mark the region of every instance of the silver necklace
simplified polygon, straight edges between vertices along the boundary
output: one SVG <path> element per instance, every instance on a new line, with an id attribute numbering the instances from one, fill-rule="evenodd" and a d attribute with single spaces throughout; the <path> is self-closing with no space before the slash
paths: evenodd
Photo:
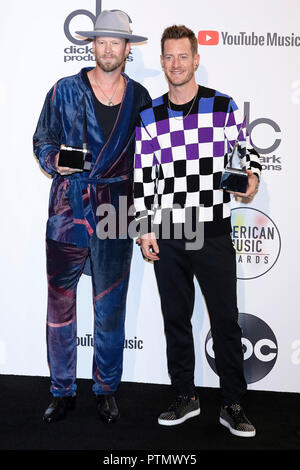
<path id="1" fill-rule="evenodd" d="M 110 98 L 105 94 L 97 80 L 95 76 L 95 72 L 94 71 L 93 76 L 95 81 L 101 92 L 106 98 L 108 101 L 108 106 L 114 106 L 114 104 L 112 100 L 119 86 L 120 82 L 120 80 L 119 80 L 115 89 L 112 96 Z"/>
<path id="2" fill-rule="evenodd" d="M 190 113 L 194 105 L 198 92 L 199 87 L 198 87 L 192 103 L 190 108 L 188 112 L 185 116 L 181 116 L 177 117 L 175 116 L 171 107 L 171 105 L 169 97 L 169 92 L 168 95 L 168 105 L 170 109 L 172 115 L 174 119 L 179 120 L 184 120 Z"/>

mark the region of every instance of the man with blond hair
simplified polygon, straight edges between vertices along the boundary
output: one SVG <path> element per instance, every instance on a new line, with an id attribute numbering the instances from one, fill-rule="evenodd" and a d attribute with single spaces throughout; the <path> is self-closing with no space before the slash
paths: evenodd
<path id="1" fill-rule="evenodd" d="M 123 71 L 132 44 L 146 41 L 145 37 L 132 34 L 129 15 L 119 10 L 102 11 L 97 18 L 93 31 L 78 31 L 80 35 L 93 41 L 93 50 L 95 57 L 95 66 L 82 69 L 78 74 L 60 79 L 51 89 L 47 95 L 34 136 L 34 151 L 43 169 L 53 177 L 49 205 L 49 214 L 46 233 L 46 247 L 48 290 L 47 329 L 47 351 L 50 370 L 52 400 L 43 417 L 45 422 L 50 423 L 64 418 L 69 410 L 76 406 L 76 293 L 79 280 L 83 272 L 92 275 L 94 323 L 93 391 L 96 397 L 98 416 L 107 423 L 115 422 L 120 416 L 115 397 L 121 378 L 123 362 L 125 308 L 132 252 L 132 238 L 118 235 L 100 238 L 97 228 L 101 218 L 101 207 L 109 204 L 124 221 L 119 204 L 120 198 L 126 199 L 128 208 L 132 205 L 132 182 L 135 128 L 138 112 L 150 99 L 148 92 L 142 85 L 129 78 Z M 76 163 L 78 154 L 85 155 L 83 168 Z M 66 160 L 61 161 L 62 154 Z"/>

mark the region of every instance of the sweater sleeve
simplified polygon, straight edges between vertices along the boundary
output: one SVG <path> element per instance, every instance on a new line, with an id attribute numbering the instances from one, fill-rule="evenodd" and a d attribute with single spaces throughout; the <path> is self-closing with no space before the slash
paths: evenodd
<path id="1" fill-rule="evenodd" d="M 48 174 L 52 175 L 56 172 L 55 157 L 59 151 L 62 140 L 63 132 L 61 123 L 60 114 L 55 103 L 56 84 L 47 94 L 37 125 L 33 138 L 33 145 L 34 153 L 38 159 L 41 166 Z"/>
<path id="2" fill-rule="evenodd" d="M 134 167 L 134 197 L 135 217 L 140 226 L 140 234 L 150 233 L 154 214 L 155 199 L 157 192 L 156 182 L 158 167 L 158 162 L 154 152 L 153 140 L 140 117 L 136 130 L 135 160 Z"/>
<path id="3" fill-rule="evenodd" d="M 241 113 L 233 99 L 231 98 L 229 103 L 227 117 L 225 125 L 225 135 L 232 148 L 238 140 L 238 148 L 242 166 L 252 171 L 256 175 L 259 181 L 262 168 L 260 161 L 260 157 L 256 150 L 254 149 L 246 126 L 245 119 L 243 121 Z"/>

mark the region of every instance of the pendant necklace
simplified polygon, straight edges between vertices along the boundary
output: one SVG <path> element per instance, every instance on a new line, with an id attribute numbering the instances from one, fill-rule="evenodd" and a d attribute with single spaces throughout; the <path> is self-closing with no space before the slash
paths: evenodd
<path id="1" fill-rule="evenodd" d="M 190 108 L 188 112 L 185 116 L 175 116 L 171 107 L 171 105 L 169 97 L 169 92 L 168 95 L 168 105 L 172 115 L 174 119 L 179 120 L 184 120 L 190 113 L 194 105 L 198 92 L 199 86 L 195 95 Z"/>
<path id="2" fill-rule="evenodd" d="M 105 94 L 97 80 L 95 76 L 95 71 L 93 74 L 93 77 L 97 85 L 101 92 L 106 98 L 108 101 L 108 106 L 114 106 L 114 104 L 112 100 L 119 86 L 120 82 L 120 80 L 119 80 L 115 89 L 112 96 L 110 98 Z"/>

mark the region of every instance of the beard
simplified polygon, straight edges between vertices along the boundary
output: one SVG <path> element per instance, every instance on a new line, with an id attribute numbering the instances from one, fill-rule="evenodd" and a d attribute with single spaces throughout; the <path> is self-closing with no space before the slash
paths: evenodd
<path id="1" fill-rule="evenodd" d="M 105 61 L 105 56 L 95 56 L 95 58 L 96 62 L 100 69 L 104 71 L 105 72 L 111 72 L 117 69 L 125 63 L 126 57 L 118 58 L 117 56 L 113 55 L 112 56 L 108 56 L 113 59 L 112 61 L 108 62 Z"/>

